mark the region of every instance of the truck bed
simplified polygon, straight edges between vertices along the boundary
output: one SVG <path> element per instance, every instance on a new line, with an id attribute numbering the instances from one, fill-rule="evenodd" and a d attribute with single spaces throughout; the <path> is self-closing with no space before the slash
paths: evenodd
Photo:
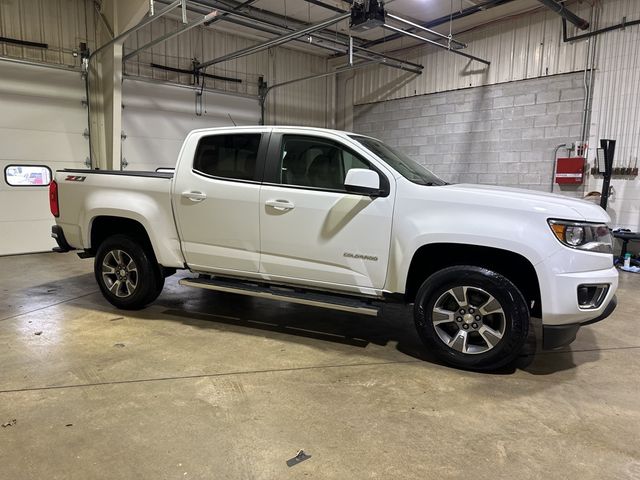
<path id="1" fill-rule="evenodd" d="M 174 175 L 174 173 L 144 171 L 131 171 L 109 170 L 81 169 L 63 169 L 57 171 L 60 172 L 71 173 L 85 175 L 89 174 L 104 175 L 130 176 L 139 177 L 159 178 L 172 179 Z"/>
<path id="2" fill-rule="evenodd" d="M 167 267 L 180 267 L 184 265 L 173 215 L 171 195 L 173 182 L 173 173 L 142 171 L 95 170 L 85 169 L 65 169 L 56 171 L 55 178 L 58 188 L 60 215 L 56 223 L 63 228 L 68 245 L 76 249 L 88 249 L 92 248 L 90 231 L 95 220 L 107 217 L 128 219 L 139 223 L 148 234 L 159 263 Z"/>

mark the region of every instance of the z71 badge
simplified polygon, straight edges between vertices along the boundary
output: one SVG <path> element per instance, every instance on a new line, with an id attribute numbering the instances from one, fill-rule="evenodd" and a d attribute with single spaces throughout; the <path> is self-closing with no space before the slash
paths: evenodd
<path id="1" fill-rule="evenodd" d="M 84 182 L 86 178 L 86 176 L 80 176 L 68 175 L 65 180 L 66 181 Z"/>

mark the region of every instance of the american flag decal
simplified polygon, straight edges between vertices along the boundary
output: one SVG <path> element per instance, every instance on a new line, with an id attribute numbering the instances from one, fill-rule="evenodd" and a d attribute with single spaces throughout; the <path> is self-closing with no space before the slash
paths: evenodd
<path id="1" fill-rule="evenodd" d="M 68 175 L 65 180 L 68 181 L 72 181 L 81 182 L 85 181 L 86 177 L 87 176 L 82 176 Z"/>

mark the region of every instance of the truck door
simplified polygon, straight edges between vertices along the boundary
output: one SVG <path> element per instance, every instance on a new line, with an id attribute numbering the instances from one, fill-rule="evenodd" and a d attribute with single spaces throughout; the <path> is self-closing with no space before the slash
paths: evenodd
<path id="1" fill-rule="evenodd" d="M 261 260 L 260 272 L 275 280 L 332 287 L 337 289 L 364 292 L 368 289 L 382 289 L 385 282 L 389 252 L 393 210 L 393 179 L 372 164 L 347 146 L 329 137 L 280 133 L 273 132 L 271 138 L 264 181 L 260 195 Z M 377 170 L 381 178 L 381 185 L 387 192 L 382 196 L 373 198 L 368 196 L 347 193 L 344 188 L 344 178 L 349 168 L 365 168 Z"/>
<path id="2" fill-rule="evenodd" d="M 193 141 L 186 142 L 176 174 L 173 195 L 173 206 L 184 255 L 188 266 L 196 271 L 217 272 L 257 272 L 259 268 L 259 197 L 264 155 L 268 140 L 267 133 L 236 130 L 212 134 L 196 133 Z"/>

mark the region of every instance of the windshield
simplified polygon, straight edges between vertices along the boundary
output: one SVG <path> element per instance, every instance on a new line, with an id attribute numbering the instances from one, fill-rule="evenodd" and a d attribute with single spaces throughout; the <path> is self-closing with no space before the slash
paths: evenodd
<path id="1" fill-rule="evenodd" d="M 437 186 L 446 185 L 447 183 L 423 166 L 413 160 L 403 153 L 373 138 L 361 136 L 350 136 L 363 145 L 405 178 L 416 184 L 431 186 Z"/>

